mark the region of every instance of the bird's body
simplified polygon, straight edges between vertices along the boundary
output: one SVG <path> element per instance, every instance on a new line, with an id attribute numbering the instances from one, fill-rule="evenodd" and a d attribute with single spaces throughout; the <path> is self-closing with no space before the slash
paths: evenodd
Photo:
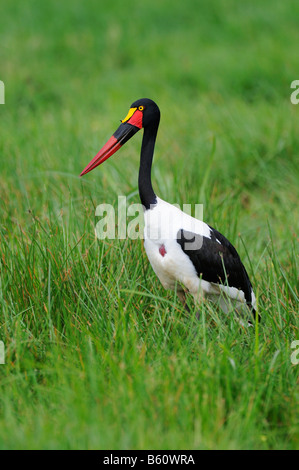
<path id="1" fill-rule="evenodd" d="M 151 208 L 145 211 L 144 245 L 147 255 L 152 267 L 165 289 L 177 290 L 179 296 L 186 288 L 193 296 L 196 302 L 205 298 L 220 304 L 223 311 L 228 312 L 232 306 L 239 311 L 248 312 L 248 306 L 255 308 L 255 298 L 249 278 L 243 265 L 236 251 L 227 239 L 214 229 L 205 223 L 188 215 L 175 206 L 157 198 L 157 202 Z M 235 282 L 229 282 L 233 274 Z"/>
<path id="2" fill-rule="evenodd" d="M 189 291 L 197 302 L 206 298 L 218 303 L 226 313 L 232 306 L 239 313 L 255 313 L 255 298 L 249 278 L 237 252 L 228 240 L 219 232 L 200 220 L 194 218 L 156 196 L 151 183 L 151 169 L 156 138 L 160 119 L 160 112 L 158 106 L 152 100 L 142 99 L 133 103 L 127 116 L 114 134 L 83 171 L 82 175 L 93 169 L 112 155 L 138 131 L 144 127 L 138 181 L 140 198 L 144 208 L 144 246 L 149 260 L 154 271 L 165 288 L 177 290 L 179 296 L 184 302 L 184 290 Z"/>

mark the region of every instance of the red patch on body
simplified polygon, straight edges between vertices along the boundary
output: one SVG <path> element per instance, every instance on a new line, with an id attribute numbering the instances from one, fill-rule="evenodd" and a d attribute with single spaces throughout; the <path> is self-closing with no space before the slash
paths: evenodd
<path id="1" fill-rule="evenodd" d="M 164 257 L 166 253 L 166 250 L 164 244 L 160 246 L 159 249 L 159 253 L 160 253 L 162 257 Z"/>

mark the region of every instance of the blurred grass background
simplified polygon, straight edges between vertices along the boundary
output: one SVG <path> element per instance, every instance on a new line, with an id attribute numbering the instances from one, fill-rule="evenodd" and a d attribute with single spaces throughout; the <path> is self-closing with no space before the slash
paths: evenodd
<path id="1" fill-rule="evenodd" d="M 0 148 L 1 233 L 0 338 L 6 346 L 6 364 L 0 367 L 0 447 L 7 448 L 298 448 L 298 366 L 291 365 L 291 341 L 298 338 L 298 289 L 297 264 L 299 153 L 298 108 L 290 103 L 290 83 L 298 77 L 298 1 L 186 1 L 84 1 L 12 1 L 0 4 L 1 29 L 0 78 L 5 84 L 5 105 L 0 106 L 1 131 Z M 137 176 L 141 135 L 134 139 L 103 167 L 81 179 L 77 176 L 113 132 L 133 101 L 144 96 L 156 100 L 162 115 L 153 169 L 153 185 L 160 197 L 172 203 L 204 203 L 204 219 L 227 236 L 238 249 L 252 279 L 264 320 L 258 332 L 241 331 L 232 319 L 219 318 L 209 306 L 204 306 L 200 326 L 185 315 L 173 294 L 164 291 L 149 266 L 140 241 L 109 241 L 101 243 L 94 239 L 95 207 L 104 201 L 116 205 L 120 193 L 138 203 Z"/>

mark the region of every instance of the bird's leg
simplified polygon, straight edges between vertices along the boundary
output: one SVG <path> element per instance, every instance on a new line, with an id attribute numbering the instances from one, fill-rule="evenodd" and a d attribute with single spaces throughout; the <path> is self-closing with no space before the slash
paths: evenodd
<path id="1" fill-rule="evenodd" d="M 200 319 L 200 306 L 204 301 L 205 295 L 204 297 L 204 292 L 202 289 L 198 289 L 200 290 L 195 294 L 194 295 L 194 301 L 197 308 L 198 306 L 199 310 L 196 310 L 196 311 L 195 315 L 198 320 Z"/>
<path id="2" fill-rule="evenodd" d="M 178 290 L 177 293 L 177 295 L 179 299 L 183 305 L 185 309 L 188 313 L 191 313 L 189 306 L 187 305 L 186 296 L 186 292 L 183 290 Z M 203 292 L 199 299 L 197 295 L 195 298 L 195 304 L 198 305 L 202 302 L 204 295 L 203 297 Z M 200 317 L 200 310 L 197 310 L 195 314 L 195 316 L 199 321 Z"/>
<path id="3" fill-rule="evenodd" d="M 186 299 L 186 294 L 184 290 L 178 290 L 177 293 L 177 295 L 180 301 L 183 305 L 187 312 L 190 313 L 190 310 L 187 304 Z"/>

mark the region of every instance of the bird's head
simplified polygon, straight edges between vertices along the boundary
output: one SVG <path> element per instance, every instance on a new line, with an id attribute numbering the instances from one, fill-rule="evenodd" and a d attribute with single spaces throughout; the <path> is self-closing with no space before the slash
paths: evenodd
<path id="1" fill-rule="evenodd" d="M 112 136 L 97 154 L 90 162 L 79 176 L 82 176 L 95 168 L 106 160 L 112 155 L 142 128 L 147 128 L 151 126 L 158 126 L 160 118 L 160 110 L 154 101 L 146 98 L 143 98 L 136 101 L 132 104 L 126 117 L 121 122 L 121 124 Z"/>

